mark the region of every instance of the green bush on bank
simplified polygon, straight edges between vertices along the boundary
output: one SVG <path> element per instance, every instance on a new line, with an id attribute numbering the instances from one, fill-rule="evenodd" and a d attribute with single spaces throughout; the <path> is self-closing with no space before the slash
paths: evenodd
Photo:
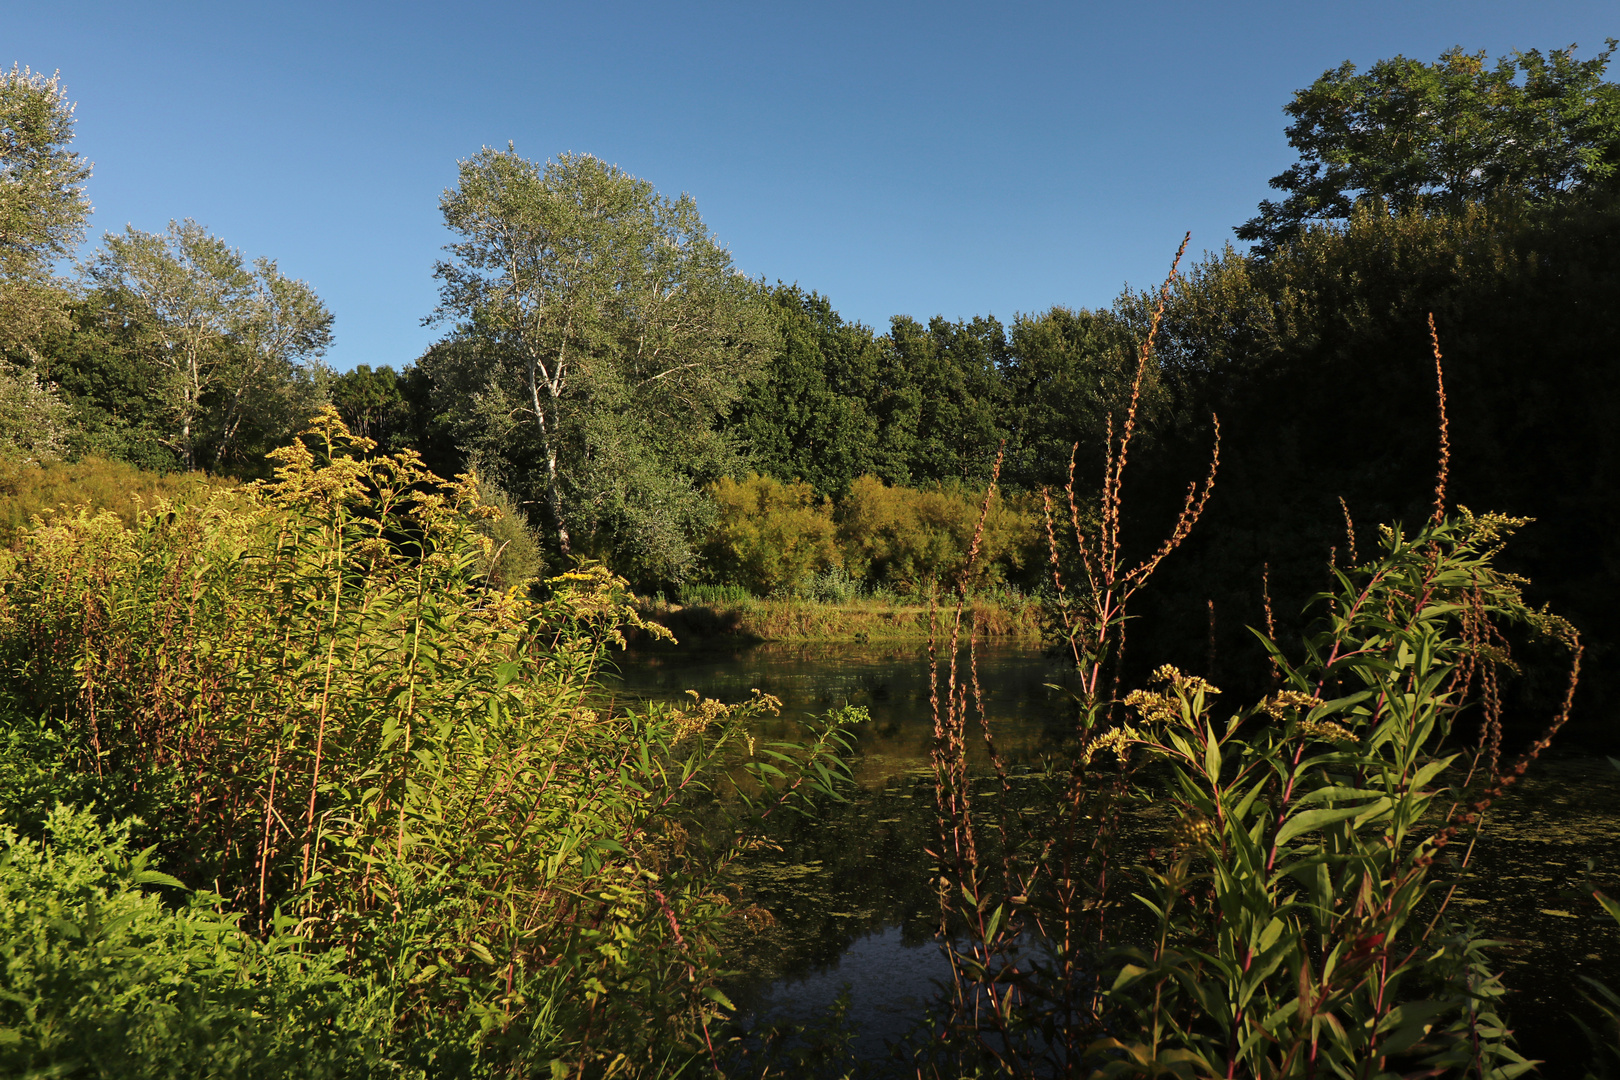
<path id="1" fill-rule="evenodd" d="M 708 488 L 717 508 L 717 521 L 703 549 L 711 575 L 722 582 L 739 585 L 758 595 L 796 591 L 814 574 L 838 563 L 840 558 L 830 504 L 817 498 L 808 483 L 785 482 L 751 473 L 740 481 L 725 477 Z"/>
<path id="2" fill-rule="evenodd" d="M 914 488 L 888 485 L 874 476 L 862 476 L 837 503 L 818 499 L 806 482 L 785 482 L 753 473 L 741 481 L 725 478 L 708 488 L 717 505 L 717 521 L 703 549 L 709 578 L 716 584 L 740 587 L 755 596 L 797 596 L 844 604 L 864 592 L 890 591 L 899 595 L 923 595 L 958 582 L 967 566 L 985 493 L 960 483 Z M 984 523 L 969 585 L 978 590 L 1027 581 L 1042 568 L 1045 540 L 1041 516 L 1029 499 L 1010 500 L 998 492 Z"/>
<path id="3" fill-rule="evenodd" d="M 840 544 L 845 566 L 853 577 L 874 584 L 884 584 L 902 593 L 921 593 L 940 586 L 955 584 L 967 570 L 971 573 L 970 587 L 978 588 L 1027 579 L 1029 571 L 1040 572 L 1044 540 L 1040 518 L 1025 501 L 1014 502 L 999 493 L 992 499 L 979 540 L 978 556 L 968 565 L 985 492 L 956 481 L 919 488 L 886 485 L 874 476 L 858 478 L 837 510 Z"/>

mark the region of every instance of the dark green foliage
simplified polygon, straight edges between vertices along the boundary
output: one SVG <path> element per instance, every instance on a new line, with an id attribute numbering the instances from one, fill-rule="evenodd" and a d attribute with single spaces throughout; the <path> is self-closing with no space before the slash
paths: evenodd
<path id="1" fill-rule="evenodd" d="M 262 462 L 264 453 L 288 440 L 325 397 L 323 356 L 331 343 L 332 315 L 307 283 L 282 276 L 273 260 L 261 257 L 248 264 L 243 254 L 192 220 L 172 221 L 162 235 L 127 227 L 122 234 L 105 233 L 102 248 L 82 268 L 90 301 L 119 324 L 139 327 L 141 356 L 154 375 L 152 384 L 164 403 L 166 443 L 174 447 L 185 469 L 251 469 Z"/>
<path id="2" fill-rule="evenodd" d="M 1356 526 L 1356 546 L 1367 549 L 1372 521 L 1419 521 L 1429 506 L 1438 451 L 1434 359 L 1425 320 L 1434 311 L 1443 353 L 1451 448 L 1450 489 L 1456 502 L 1534 518 L 1508 556 L 1510 566 L 1535 581 L 1535 595 L 1567 615 L 1585 634 L 1593 660 L 1580 715 L 1597 719 L 1615 691 L 1607 672 L 1615 644 L 1610 615 L 1620 600 L 1606 539 L 1620 529 L 1616 428 L 1620 386 L 1620 203 L 1597 201 L 1532 213 L 1514 205 L 1475 207 L 1447 217 L 1359 211 L 1345 227 L 1314 228 L 1264 262 L 1229 251 L 1193 269 L 1174 289 L 1158 350 L 1179 421 L 1156 454 L 1144 455 L 1138 502 L 1126 519 L 1126 537 L 1148 543 L 1181 498 L 1183 481 L 1208 458 L 1208 415 L 1219 413 L 1226 449 L 1209 518 L 1145 600 L 1141 658 L 1170 659 L 1188 670 L 1208 669 L 1207 601 L 1214 600 L 1217 642 L 1215 679 L 1231 688 L 1256 688 L 1266 669 L 1248 660 L 1245 625 L 1263 625 L 1262 570 L 1269 563 L 1273 608 L 1287 637 L 1308 597 L 1321 588 L 1321 566 L 1335 548 L 1341 566 L 1352 558 L 1341 496 Z M 1533 668 L 1513 711 L 1545 712 L 1562 679 L 1533 649 L 1523 656 Z M 1583 720 L 1575 729 L 1608 739 L 1608 733 Z"/>
<path id="3" fill-rule="evenodd" d="M 925 327 L 907 316 L 894 317 L 888 337 L 889 357 L 883 380 L 894 388 L 886 398 L 880 416 L 887 441 L 904 457 L 905 473 L 892 478 L 898 483 L 954 480 L 987 484 L 999 445 L 1007 433 L 1007 404 L 1000 372 L 1007 359 L 1005 333 L 1000 323 L 987 316 L 953 324 L 936 315 Z"/>
<path id="4" fill-rule="evenodd" d="M 387 364 L 374 370 L 369 365 L 361 364 L 351 370 L 332 376 L 329 388 L 330 399 L 351 431 L 390 450 L 400 448 L 411 440 L 411 406 L 402 389 L 410 374 L 396 372 Z"/>
<path id="5" fill-rule="evenodd" d="M 181 468 L 180 433 L 171 387 L 175 376 L 158 361 L 167 347 L 146 321 L 105 294 L 92 292 L 67 305 L 65 325 L 43 334 L 34 342 L 32 369 L 53 386 L 72 417 L 65 455 L 113 458 L 149 471 L 168 472 Z M 216 472 L 251 477 L 269 475 L 266 453 L 289 440 L 303 408 L 318 403 L 325 393 L 326 372 L 318 364 L 261 364 L 253 377 L 204 389 L 198 399 L 191 426 L 193 459 Z M 255 364 L 241 343 L 223 340 L 211 346 L 217 362 L 224 367 L 250 369 Z"/>
<path id="6" fill-rule="evenodd" d="M 985 483 L 999 447 L 1006 441 L 1003 481 L 1022 491 L 1065 482 L 1071 448 L 1079 442 L 1081 469 L 1090 469 L 1110 416 L 1120 419 L 1136 360 L 1135 327 L 1114 312 L 1055 308 L 1039 315 L 1017 315 L 1009 332 L 996 319 L 983 317 L 954 323 L 937 316 L 924 325 L 908 317 L 895 317 L 887 334 L 878 337 L 868 327 L 845 323 L 822 296 L 779 285 L 773 295 L 782 324 L 783 347 L 734 412 L 727 427 L 754 469 L 782 481 L 803 479 L 822 495 L 840 499 L 859 475 L 871 474 L 887 483 L 917 486 L 937 482 Z M 1167 404 L 1155 373 L 1150 375 L 1144 391 L 1144 418 L 1162 422 Z"/>
<path id="7" fill-rule="evenodd" d="M 1487 67 L 1484 52 L 1469 54 L 1455 47 L 1431 65 L 1399 56 L 1378 62 L 1362 74 L 1348 61 L 1297 93 L 1284 109 L 1295 122 L 1286 131 L 1301 160 L 1269 183 L 1288 195 L 1282 202 L 1262 201 L 1259 215 L 1236 230 L 1241 239 L 1259 241 L 1267 254 L 1298 236 L 1305 224 L 1346 220 L 1357 200 L 1365 199 L 1393 212 L 1455 212 L 1470 203 L 1502 198 L 1542 203 L 1579 190 L 1611 186 L 1620 162 L 1620 85 L 1602 79 L 1616 42 L 1610 38 L 1607 49 L 1588 61 L 1575 61 L 1573 48 L 1513 54 Z"/>
<path id="8" fill-rule="evenodd" d="M 824 297 L 779 284 L 771 296 L 781 329 L 782 345 L 764 372 L 734 408 L 726 426 L 756 470 L 782 481 L 804 480 L 822 495 L 840 496 L 856 477 L 871 472 L 887 472 L 894 466 L 886 453 L 880 466 L 879 422 L 873 410 L 880 396 L 883 347 L 867 326 L 844 323 Z"/>
<path id="9" fill-rule="evenodd" d="M 1068 483 L 1067 465 L 1078 443 L 1076 462 L 1082 484 L 1088 490 L 1099 486 L 1102 478 L 1094 473 L 1100 448 L 1104 445 L 1109 418 L 1117 418 L 1128 396 L 1137 358 L 1137 340 L 1131 327 L 1114 312 L 1078 310 L 1056 307 L 1040 315 L 1020 315 L 1013 323 L 1001 372 L 1009 405 L 1011 436 L 1003 477 L 1010 485 L 1031 490 L 1044 486 L 1060 487 Z M 1156 420 L 1163 411 L 1164 396 L 1156 371 L 1151 371 L 1144 387 L 1144 416 Z"/>
<path id="10" fill-rule="evenodd" d="M 986 482 L 1000 443 L 1014 432 L 1014 390 L 1005 375 L 1011 359 L 1006 331 L 995 319 L 980 317 L 954 324 L 937 316 L 924 325 L 909 317 L 895 317 L 887 334 L 878 337 L 869 327 L 844 322 L 824 297 L 780 284 L 772 295 L 782 328 L 782 345 L 764 374 L 737 406 L 725 427 L 755 470 L 781 481 L 805 480 L 819 494 L 840 499 L 857 477 L 870 474 L 890 484 L 917 485 L 940 481 Z"/>
<path id="11" fill-rule="evenodd" d="M 68 306 L 63 324 L 42 335 L 34 344 L 33 368 L 40 378 L 51 384 L 71 413 L 71 429 L 67 450 L 70 457 L 95 456 L 124 461 L 148 471 L 169 472 L 178 468 L 179 459 L 168 439 L 168 414 L 159 385 L 161 377 L 147 359 L 152 342 L 137 324 L 127 321 L 91 299 L 79 299 Z"/>

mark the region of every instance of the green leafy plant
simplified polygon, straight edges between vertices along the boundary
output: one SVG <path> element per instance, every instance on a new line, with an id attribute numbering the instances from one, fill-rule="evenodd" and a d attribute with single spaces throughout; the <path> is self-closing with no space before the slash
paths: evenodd
<path id="1" fill-rule="evenodd" d="M 1447 876 L 1465 872 L 1481 814 L 1541 753 L 1567 719 L 1579 671 L 1580 641 L 1565 621 L 1524 604 L 1521 581 L 1494 564 L 1519 519 L 1445 511 L 1449 450 L 1443 382 L 1439 384 L 1441 456 L 1432 515 L 1417 529 L 1387 528 L 1373 560 L 1333 574 L 1333 588 L 1316 599 L 1319 621 L 1296 660 L 1264 634 L 1277 688 L 1218 725 L 1214 685 L 1166 666 L 1154 675 L 1162 689 L 1121 694 L 1119 658 L 1130 600 L 1199 519 L 1214 479 L 1189 487 L 1183 511 L 1164 543 L 1133 565 L 1120 558 L 1121 488 L 1136 412 L 1128 407 L 1118 440 L 1110 439 L 1096 532 L 1086 535 L 1071 483 L 1068 494 L 1079 585 L 1066 584 L 1051 510 L 1048 519 L 1058 641 L 1076 663 L 1074 735 L 1040 772 L 1013 776 L 997 752 L 972 665 L 958 669 L 959 603 L 945 661 L 935 665 L 935 781 L 939 813 L 941 931 L 956 974 L 938 1044 L 918 1060 L 925 1071 L 969 1067 L 1016 1075 L 1293 1077 L 1427 1075 L 1521 1076 L 1532 1065 L 1513 1050 L 1487 942 L 1447 918 Z M 1563 707 L 1541 738 L 1510 768 L 1502 765 L 1499 672 L 1513 670 L 1502 628 L 1512 623 L 1564 644 L 1574 657 Z M 1167 833 L 1145 857 L 1126 858 L 1121 816 L 1150 817 L 1158 804 L 1172 811 Z M 993 775 L 979 782 L 969 765 L 968 738 L 977 725 Z M 1459 716 L 1474 707 L 1481 718 L 1472 750 L 1460 745 Z M 1150 360 L 1157 315 L 1140 352 L 1139 369 Z M 1131 881 L 1140 905 L 1120 897 L 1120 880 Z M 983 793 L 997 795 L 990 812 L 974 810 Z"/>
<path id="2" fill-rule="evenodd" d="M 53 770 L 81 777 L 107 815 L 143 811 L 155 863 L 191 887 L 219 893 L 249 932 L 265 938 L 290 918 L 301 941 L 341 953 L 343 970 L 385 1003 L 393 1053 L 409 1068 L 469 1076 L 497 1068 L 651 1074 L 706 1051 L 705 1030 L 728 1007 L 718 988 L 721 934 L 748 906 L 728 886 L 736 860 L 766 839 L 772 814 L 839 793 L 852 714 L 804 725 L 799 738 L 760 744 L 747 731 L 748 718 L 776 707 L 768 697 L 730 706 L 710 701 L 625 712 L 609 708 L 594 680 L 623 623 L 640 625 L 623 582 L 595 566 L 550 579 L 543 599 L 491 587 L 483 568 L 494 549 L 473 477 L 443 485 L 408 454 L 378 458 L 327 409 L 300 441 L 278 452 L 276 480 L 143 515 L 132 530 L 110 515 L 63 515 L 26 533 L 0 572 L 0 647 L 16 761 L 3 776 L 48 794 L 77 794 L 45 780 Z M 29 769 L 29 753 L 55 759 Z"/>
<path id="3" fill-rule="evenodd" d="M 1576 1021 L 1592 1046 L 1593 1059 L 1587 1080 L 1607 1080 L 1620 1075 L 1620 994 L 1605 982 L 1586 976 L 1580 976 L 1587 987 L 1582 996 L 1597 1015 L 1599 1027 L 1596 1031 L 1583 1017 L 1576 1016 Z M 1590 895 L 1608 917 L 1620 928 L 1620 904 L 1597 883 L 1588 881 Z M 1620 772 L 1620 760 L 1610 757 L 1609 763 Z"/>
<path id="4" fill-rule="evenodd" d="M 132 851 L 128 823 L 106 827 L 87 811 L 60 807 L 48 813 L 41 840 L 27 839 L 0 825 L 0 1072 L 11 1075 L 279 1077 L 292 1074 L 314 1077 L 359 1076 L 394 1065 L 383 1055 L 388 1027 L 386 1002 L 344 972 L 342 952 L 312 948 L 282 919 L 265 940 L 246 933 L 210 893 L 186 893 L 179 881 L 152 868 L 153 850 Z"/>
<path id="5" fill-rule="evenodd" d="M 1447 879 L 1467 864 L 1449 856 L 1491 801 L 1518 778 L 1568 717 L 1568 701 L 1543 738 L 1511 769 L 1495 768 L 1497 719 L 1487 707 L 1477 747 L 1466 753 L 1452 737 L 1470 689 L 1505 661 L 1496 626 L 1518 621 L 1569 643 L 1576 658 L 1569 693 L 1578 673 L 1579 645 L 1567 623 L 1524 605 L 1517 581 L 1493 564 L 1516 520 L 1461 513 L 1433 520 L 1409 536 L 1386 528 L 1379 554 L 1361 567 L 1335 573 L 1336 588 L 1321 598 L 1322 619 L 1297 662 L 1265 638 L 1281 676 L 1281 690 L 1217 725 L 1215 688 L 1167 667 L 1158 674 L 1164 689 L 1129 696 L 1142 728 L 1120 727 L 1129 744 L 1168 764 L 1176 821 L 1169 857 L 1147 868 L 1146 902 L 1158 925 L 1152 947 L 1126 950 L 1108 999 L 1143 1020 L 1139 1030 L 1100 1043 L 1123 1053 L 1114 1072 L 1166 1070 L 1232 1076 L 1384 1075 L 1416 1068 L 1511 1078 L 1530 1067 L 1512 1048 L 1500 1008 L 1503 988 L 1481 940 L 1446 919 Z"/>

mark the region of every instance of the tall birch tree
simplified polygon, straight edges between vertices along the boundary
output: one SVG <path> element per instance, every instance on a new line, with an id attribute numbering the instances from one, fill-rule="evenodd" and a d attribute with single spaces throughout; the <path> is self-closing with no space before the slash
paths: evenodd
<path id="1" fill-rule="evenodd" d="M 161 379 L 175 429 L 171 443 L 188 470 L 202 466 L 198 440 L 206 427 L 213 468 L 223 467 L 237 449 L 244 426 L 254 423 L 256 412 L 307 406 L 331 338 L 332 316 L 309 284 L 282 276 L 274 261 L 261 257 L 248 266 L 242 254 L 190 219 L 171 223 L 164 234 L 150 233 L 128 226 L 122 235 L 107 233 L 102 249 L 85 270 L 101 301 L 117 315 L 141 324 L 153 344 L 149 359 Z"/>
<path id="2" fill-rule="evenodd" d="M 473 377 L 460 406 L 469 445 L 483 462 L 513 472 L 533 466 L 527 476 L 502 478 L 508 488 L 530 488 L 547 510 L 550 530 L 561 553 L 570 554 L 581 530 L 612 533 L 615 549 L 638 548 L 642 565 L 676 577 L 693 557 L 677 533 L 699 508 L 701 483 L 727 450 L 715 427 L 765 360 L 776 335 L 759 287 L 736 273 L 728 252 L 709 234 L 690 195 L 666 199 L 647 182 L 589 155 L 565 154 L 545 164 L 524 159 L 511 148 L 487 149 L 460 163 L 457 187 L 444 192 L 440 208 L 455 239 L 434 271 L 440 282 L 440 304 L 427 321 L 453 324 L 451 337 L 433 358 L 446 379 Z"/>
<path id="3" fill-rule="evenodd" d="M 91 164 L 70 148 L 75 114 L 56 75 L 46 76 L 15 65 L 8 72 L 0 70 L 0 350 L 31 354 L 33 341 L 54 322 L 65 328 L 64 306 L 71 293 L 53 276 L 53 263 L 70 254 L 83 236 L 90 205 L 83 188 L 91 173 Z"/>

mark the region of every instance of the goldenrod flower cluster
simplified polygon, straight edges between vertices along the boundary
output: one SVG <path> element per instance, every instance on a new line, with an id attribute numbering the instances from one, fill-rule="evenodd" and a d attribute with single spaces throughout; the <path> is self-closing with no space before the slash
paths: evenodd
<path id="1" fill-rule="evenodd" d="M 1331 743 L 1341 745 L 1353 744 L 1357 742 L 1357 737 L 1353 732 L 1334 721 L 1317 721 L 1303 720 L 1298 723 L 1295 730 L 1298 735 L 1305 740 Z"/>
<path id="2" fill-rule="evenodd" d="M 1132 692 L 1125 698 L 1125 704 L 1139 713 L 1145 721 L 1151 724 L 1168 724 L 1181 722 L 1182 714 L 1179 701 L 1165 695 L 1148 691 L 1138 690 Z"/>
<path id="3" fill-rule="evenodd" d="M 1122 760 L 1126 758 L 1131 743 L 1140 739 L 1140 733 L 1127 725 L 1112 729 L 1092 739 L 1085 746 L 1083 752 L 1084 763 L 1089 765 L 1096 753 L 1102 750 L 1110 750 Z"/>
<path id="4" fill-rule="evenodd" d="M 1260 705 L 1261 711 L 1279 721 L 1288 719 L 1291 713 L 1301 710 L 1308 710 L 1320 704 L 1320 699 L 1312 695 L 1292 690 L 1284 690 L 1263 701 Z"/>
<path id="5" fill-rule="evenodd" d="M 1219 831 L 1215 823 L 1207 818 L 1196 815 L 1186 815 L 1177 822 L 1173 832 L 1173 844 L 1178 849 L 1191 848 L 1213 843 L 1216 839 Z"/>

